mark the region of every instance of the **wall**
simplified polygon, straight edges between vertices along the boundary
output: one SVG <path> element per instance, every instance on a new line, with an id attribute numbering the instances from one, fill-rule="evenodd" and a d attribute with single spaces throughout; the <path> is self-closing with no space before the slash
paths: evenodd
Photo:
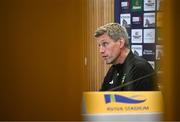
<path id="1" fill-rule="evenodd" d="M 110 66 L 107 66 L 99 54 L 98 46 L 94 37 L 94 33 L 97 28 L 98 27 L 110 22 L 114 22 L 114 0 L 86 0 L 87 2 L 85 9 L 87 21 L 86 19 L 85 23 L 86 23 L 84 39 L 85 42 L 84 43 L 85 51 L 84 49 L 85 55 L 84 53 L 85 66 L 84 70 L 86 75 L 85 80 L 88 84 L 88 88 L 87 89 L 91 91 L 98 91 L 100 88 L 104 77 L 109 67 Z"/>
<path id="2" fill-rule="evenodd" d="M 82 0 L 1 0 L 0 3 L 0 29 L 1 33 L 0 38 L 0 70 L 0 120 L 80 120 L 81 118 L 80 114 L 81 110 L 81 98 L 83 79 L 83 50 L 82 27 Z"/>
<path id="3" fill-rule="evenodd" d="M 164 119 L 170 121 L 168 120 L 179 121 L 180 119 L 180 115 L 179 117 L 180 109 L 180 96 L 179 92 L 180 84 L 180 79 L 179 74 L 180 64 L 179 45 L 180 45 L 179 41 L 180 23 L 179 25 L 180 18 L 178 13 L 180 12 L 179 6 L 180 4 L 178 1 L 174 2 L 170 0 L 165 0 L 165 7 L 164 26 L 164 31 L 165 45 L 164 54 L 165 54 L 163 62 L 164 70 L 165 72 L 163 78 L 165 82 L 162 83 L 163 87 L 164 87 L 163 91 L 164 95 L 164 100 L 165 112 Z"/>

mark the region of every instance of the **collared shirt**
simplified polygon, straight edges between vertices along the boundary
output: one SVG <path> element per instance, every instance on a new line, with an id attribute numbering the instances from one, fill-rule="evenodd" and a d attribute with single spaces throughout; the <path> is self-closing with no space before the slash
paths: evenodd
<path id="1" fill-rule="evenodd" d="M 107 73 L 105 77 L 101 88 L 100 91 L 148 91 L 157 90 L 157 84 L 155 81 L 155 72 L 150 64 L 144 59 L 140 57 L 133 54 L 131 50 L 128 55 L 123 64 L 120 64 L 112 65 Z"/>

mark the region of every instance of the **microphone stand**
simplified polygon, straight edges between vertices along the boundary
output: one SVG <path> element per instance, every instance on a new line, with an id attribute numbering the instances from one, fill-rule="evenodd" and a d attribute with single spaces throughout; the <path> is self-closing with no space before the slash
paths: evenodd
<path id="1" fill-rule="evenodd" d="M 123 88 L 124 87 L 134 83 L 145 78 L 149 77 L 156 74 L 155 73 L 154 71 L 153 73 L 151 73 L 136 79 L 128 82 L 119 86 L 109 89 L 108 91 L 112 91 Z"/>

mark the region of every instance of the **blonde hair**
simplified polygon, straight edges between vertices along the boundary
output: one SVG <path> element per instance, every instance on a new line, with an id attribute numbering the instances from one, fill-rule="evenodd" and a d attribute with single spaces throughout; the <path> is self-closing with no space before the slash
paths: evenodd
<path id="1" fill-rule="evenodd" d="M 102 26 L 98 28 L 97 29 L 95 32 L 94 36 L 97 37 L 98 37 L 106 33 L 107 33 L 109 37 L 113 39 L 115 41 L 116 41 L 121 38 L 124 38 L 125 42 L 125 46 L 126 48 L 130 48 L 129 40 L 128 38 L 128 34 L 126 28 L 122 26 L 118 23 L 109 23 L 107 24 Z"/>

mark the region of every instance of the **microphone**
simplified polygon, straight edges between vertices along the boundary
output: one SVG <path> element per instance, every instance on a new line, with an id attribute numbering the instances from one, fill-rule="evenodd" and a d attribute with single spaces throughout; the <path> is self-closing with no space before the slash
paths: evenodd
<path id="1" fill-rule="evenodd" d="M 138 78 L 134 80 L 128 82 L 119 86 L 109 89 L 108 91 L 112 91 L 123 88 L 124 87 L 132 84 L 136 82 L 145 78 L 147 78 L 156 74 L 157 73 L 153 72 L 151 73 L 146 75 Z"/>

